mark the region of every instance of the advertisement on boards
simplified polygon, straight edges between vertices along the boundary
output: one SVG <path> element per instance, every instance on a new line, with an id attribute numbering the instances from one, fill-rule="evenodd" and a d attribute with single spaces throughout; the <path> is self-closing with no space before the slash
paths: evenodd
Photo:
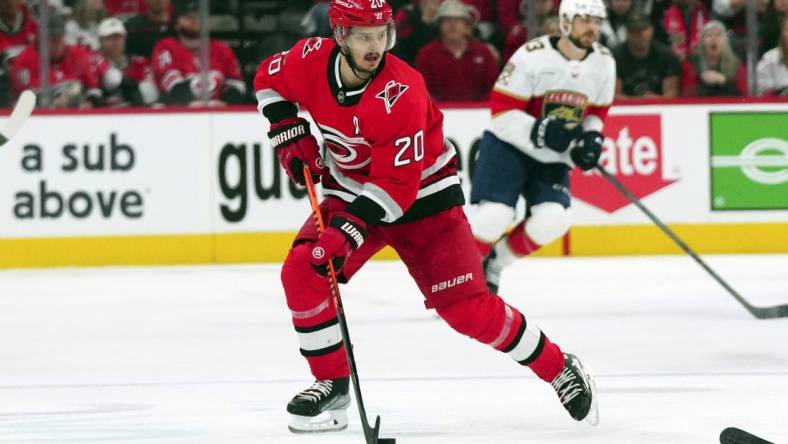
<path id="1" fill-rule="evenodd" d="M 723 113 L 715 112 L 710 114 L 711 194 L 710 206 L 713 211 L 732 210 L 769 210 L 788 209 L 788 118 L 785 113 L 753 112 Z"/>
<path id="2" fill-rule="evenodd" d="M 674 180 L 665 180 L 663 174 L 663 165 L 664 151 L 662 141 L 662 131 L 661 114 L 646 114 L 642 115 L 609 115 L 605 121 L 603 149 L 599 164 L 613 175 L 640 200 L 672 184 Z M 619 192 L 596 170 L 584 172 L 576 168 L 572 171 L 571 182 L 573 197 L 581 200 L 608 213 L 612 213 L 630 204 L 629 200 Z"/>

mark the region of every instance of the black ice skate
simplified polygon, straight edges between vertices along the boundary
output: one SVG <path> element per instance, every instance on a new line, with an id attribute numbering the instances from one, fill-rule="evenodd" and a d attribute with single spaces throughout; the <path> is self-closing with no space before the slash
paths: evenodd
<path id="1" fill-rule="evenodd" d="M 348 422 L 346 412 L 351 400 L 349 393 L 349 377 L 332 380 L 316 380 L 312 386 L 296 395 L 287 405 L 287 410 L 291 415 L 291 422 L 288 427 L 291 432 L 298 433 L 309 433 L 338 431 L 347 428 Z"/>
<path id="2" fill-rule="evenodd" d="M 498 294 L 500 276 L 503 266 L 496 258 L 497 256 L 495 249 L 493 248 L 483 262 L 483 269 L 487 285 L 491 293 Z"/>
<path id="3" fill-rule="evenodd" d="M 597 406 L 597 399 L 594 379 L 589 368 L 583 366 L 577 357 L 571 354 L 564 353 L 565 361 L 564 369 L 552 380 L 551 384 L 556 391 L 562 404 L 574 419 L 578 421 L 585 421 L 592 425 L 597 425 L 599 420 Z"/>

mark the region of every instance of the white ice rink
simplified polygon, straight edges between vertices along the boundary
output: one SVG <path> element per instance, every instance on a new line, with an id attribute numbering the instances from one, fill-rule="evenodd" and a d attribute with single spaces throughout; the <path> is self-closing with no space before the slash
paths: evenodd
<path id="1" fill-rule="evenodd" d="M 423 309 L 420 296 L 400 263 L 371 262 L 343 292 L 368 412 L 382 415 L 382 436 L 397 438 L 398 444 L 492 443 L 715 443 L 724 426 L 738 426 L 777 443 L 788 443 L 788 320 L 756 320 L 687 256 L 645 258 L 529 259 L 506 271 L 501 292 L 564 349 L 578 355 L 594 368 L 599 392 L 601 424 L 595 428 L 572 421 L 549 386 L 505 356 L 461 336 Z M 355 409 L 349 410 L 350 428 L 334 435 L 290 435 L 284 406 L 293 394 L 311 383 L 280 289 L 277 266 L 215 266 L 203 267 L 80 269 L 0 272 L 0 443 L 152 444 L 157 443 L 220 444 L 249 443 L 364 443 Z M 788 255 L 756 256 L 707 256 L 708 263 L 755 304 L 788 303 Z"/>

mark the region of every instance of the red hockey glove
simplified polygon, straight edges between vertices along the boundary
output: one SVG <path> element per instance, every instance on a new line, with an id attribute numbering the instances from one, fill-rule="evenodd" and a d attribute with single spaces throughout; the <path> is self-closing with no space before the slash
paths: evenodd
<path id="1" fill-rule="evenodd" d="M 309 260 L 314 269 L 322 276 L 327 276 L 329 272 L 328 261 L 331 260 L 336 272 L 340 270 L 351 253 L 362 245 L 367 235 L 365 222 L 352 214 L 344 212 L 334 214 L 329 224 L 314 245 Z"/>
<path id="2" fill-rule="evenodd" d="M 308 122 L 302 118 L 288 118 L 272 124 L 268 136 L 282 166 L 290 178 L 296 183 L 303 186 L 305 182 L 303 174 L 303 164 L 308 165 L 314 182 L 320 182 L 320 175 L 323 171 L 324 165 L 319 153 L 319 149 L 316 139 L 311 134 Z"/>

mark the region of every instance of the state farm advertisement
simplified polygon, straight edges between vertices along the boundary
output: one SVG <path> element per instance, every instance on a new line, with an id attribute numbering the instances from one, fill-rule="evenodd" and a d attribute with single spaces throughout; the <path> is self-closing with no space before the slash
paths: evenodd
<path id="1" fill-rule="evenodd" d="M 665 180 L 663 174 L 663 152 L 661 115 L 646 115 L 609 116 L 603 133 L 605 137 L 600 164 L 613 175 L 638 198 L 642 199 L 670 185 L 674 180 Z M 630 204 L 629 200 L 615 189 L 613 185 L 598 172 L 583 173 L 580 169 L 574 169 L 571 179 L 571 188 L 574 197 L 606 212 L 612 213 Z"/>

